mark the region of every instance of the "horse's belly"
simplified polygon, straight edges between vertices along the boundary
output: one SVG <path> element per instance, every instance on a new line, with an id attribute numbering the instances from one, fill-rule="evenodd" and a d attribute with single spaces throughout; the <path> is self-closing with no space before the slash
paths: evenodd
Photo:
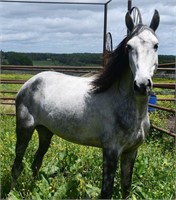
<path id="1" fill-rule="evenodd" d="M 79 144 L 86 145 L 90 146 L 101 147 L 101 139 L 100 132 L 101 132 L 99 129 L 98 122 L 95 121 L 97 120 L 90 119 L 86 119 L 86 117 L 78 117 L 74 115 L 67 113 L 67 115 L 60 115 L 44 118 L 46 119 L 42 120 L 42 125 L 46 126 L 48 129 L 56 135 L 66 140 Z"/>
<path id="2" fill-rule="evenodd" d="M 85 128 L 77 128 L 72 127 L 68 128 L 61 128 L 57 130 L 53 130 L 53 133 L 62 138 L 68 141 L 78 144 L 86 145 L 88 146 L 101 147 L 101 143 L 99 134 L 95 132 L 95 130 L 91 132 Z"/>
<path id="3" fill-rule="evenodd" d="M 86 136 L 85 135 L 80 133 L 80 134 L 72 132 L 72 136 L 70 133 L 66 133 L 66 131 L 64 134 L 59 132 L 60 133 L 56 133 L 56 135 L 68 141 L 78 144 L 89 146 L 97 147 L 101 147 L 101 143 L 99 138 L 95 137 L 91 137 L 90 135 L 90 137 Z"/>

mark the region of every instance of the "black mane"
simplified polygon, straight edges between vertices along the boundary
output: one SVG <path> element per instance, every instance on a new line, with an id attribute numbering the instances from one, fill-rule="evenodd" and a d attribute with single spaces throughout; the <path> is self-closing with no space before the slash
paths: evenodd
<path id="1" fill-rule="evenodd" d="M 92 91 L 95 93 L 100 93 L 105 91 L 111 87 L 115 82 L 120 81 L 120 80 L 122 76 L 127 70 L 129 67 L 129 63 L 128 52 L 126 46 L 127 42 L 133 37 L 137 35 L 143 31 L 143 30 L 147 29 L 153 32 L 154 33 L 150 28 L 142 24 L 138 24 L 133 30 L 131 34 L 127 35 L 123 40 L 117 47 L 114 51 L 107 56 L 107 61 L 103 69 L 100 71 L 95 80 L 92 81 L 92 87 L 93 85 Z"/>
<path id="2" fill-rule="evenodd" d="M 128 66 L 129 66 L 128 53 L 126 50 L 127 37 L 118 45 L 118 46 L 114 51 L 109 54 L 106 58 L 107 61 L 104 67 L 97 76 L 95 80 L 93 82 L 92 80 L 93 92 L 95 93 L 99 93 L 103 92 L 109 88 L 110 88 L 112 84 L 121 78 L 123 73 L 127 70 Z"/>

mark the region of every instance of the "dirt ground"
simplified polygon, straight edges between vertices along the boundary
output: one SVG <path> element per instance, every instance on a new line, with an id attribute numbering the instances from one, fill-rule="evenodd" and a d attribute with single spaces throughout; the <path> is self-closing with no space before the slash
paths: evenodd
<path id="1" fill-rule="evenodd" d="M 175 115 L 170 117 L 169 117 L 167 121 L 167 126 L 168 130 L 175 133 L 176 129 L 176 116 Z"/>

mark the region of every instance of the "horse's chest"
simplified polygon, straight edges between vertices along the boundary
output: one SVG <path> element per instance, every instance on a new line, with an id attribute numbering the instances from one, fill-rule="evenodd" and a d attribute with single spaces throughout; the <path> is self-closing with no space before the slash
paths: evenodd
<path id="1" fill-rule="evenodd" d="M 145 138 L 145 133 L 142 127 L 141 128 L 136 130 L 133 132 L 131 132 L 131 135 L 129 132 L 129 138 L 126 140 L 127 142 L 126 148 L 133 148 L 137 147 L 142 144 Z"/>
<path id="2" fill-rule="evenodd" d="M 117 139 L 118 142 L 119 140 L 120 146 L 123 148 L 121 149 L 127 150 L 132 148 L 136 148 L 142 144 L 145 138 L 146 133 L 145 130 L 144 123 L 142 119 L 138 119 L 132 112 L 130 116 L 126 115 L 123 119 L 122 117 L 118 122 Z"/>
<path id="3" fill-rule="evenodd" d="M 141 121 L 135 124 L 125 131 L 123 129 L 122 134 L 123 136 L 121 141 L 121 145 L 123 149 L 123 151 L 127 151 L 131 149 L 134 149 L 140 146 L 143 142 L 145 138 L 147 133 L 143 124 L 143 121 Z"/>

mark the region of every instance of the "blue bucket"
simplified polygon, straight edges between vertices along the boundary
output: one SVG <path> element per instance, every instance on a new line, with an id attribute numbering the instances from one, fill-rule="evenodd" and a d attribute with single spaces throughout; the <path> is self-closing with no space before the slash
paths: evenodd
<path id="1" fill-rule="evenodd" d="M 149 104 L 151 104 L 156 105 L 157 101 L 157 99 L 156 95 L 152 94 L 149 99 Z M 155 112 L 156 108 L 155 108 L 148 106 L 148 112 Z"/>

